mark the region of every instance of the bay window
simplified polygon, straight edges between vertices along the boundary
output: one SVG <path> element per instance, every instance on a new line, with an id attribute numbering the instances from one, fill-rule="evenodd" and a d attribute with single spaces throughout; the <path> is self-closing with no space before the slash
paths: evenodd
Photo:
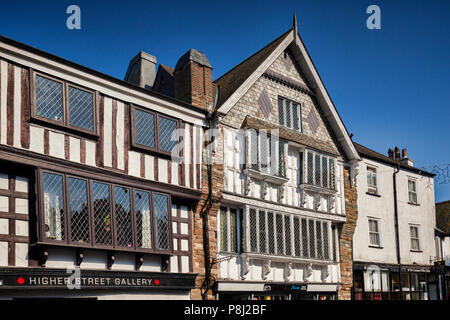
<path id="1" fill-rule="evenodd" d="M 306 152 L 308 156 L 301 158 L 306 160 L 306 164 L 302 164 L 305 166 L 307 173 L 304 182 L 308 184 L 329 189 L 335 189 L 335 159 L 329 156 L 324 155 L 308 150 Z"/>
<path id="2" fill-rule="evenodd" d="M 244 230 L 243 225 L 243 214 L 242 210 L 238 210 L 233 208 L 221 207 L 219 217 L 220 217 L 219 222 L 219 238 L 220 240 L 219 245 L 220 251 L 224 252 L 239 253 L 243 251 L 243 240 L 244 242 L 243 234 Z"/>
<path id="3" fill-rule="evenodd" d="M 60 244 L 64 243 L 76 246 L 88 247 L 109 248 L 119 250 L 166 252 L 171 251 L 171 236 L 169 216 L 170 196 L 162 193 L 142 190 L 122 185 L 87 178 L 48 171 L 40 171 L 39 178 L 41 182 L 39 198 L 41 202 L 41 242 Z"/>

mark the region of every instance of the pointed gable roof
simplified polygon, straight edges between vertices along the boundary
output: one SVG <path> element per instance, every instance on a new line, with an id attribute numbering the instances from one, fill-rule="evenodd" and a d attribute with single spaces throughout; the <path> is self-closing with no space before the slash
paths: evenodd
<path id="1" fill-rule="evenodd" d="M 238 65 L 213 82 L 218 88 L 218 96 L 216 106 L 216 111 L 220 114 L 227 114 L 230 110 L 269 67 L 282 52 L 288 47 L 293 54 L 296 61 L 305 76 L 315 95 L 317 101 L 331 127 L 351 164 L 358 162 L 361 160 L 357 151 L 351 140 L 348 132 L 321 79 L 297 30 L 297 20 L 294 14 L 294 20 L 293 27 L 288 31 L 259 51 Z"/>
<path id="2" fill-rule="evenodd" d="M 214 81 L 214 84 L 219 88 L 219 95 L 216 107 L 220 107 L 256 70 L 270 55 L 291 32 L 289 29 L 288 31 L 248 58 Z"/>

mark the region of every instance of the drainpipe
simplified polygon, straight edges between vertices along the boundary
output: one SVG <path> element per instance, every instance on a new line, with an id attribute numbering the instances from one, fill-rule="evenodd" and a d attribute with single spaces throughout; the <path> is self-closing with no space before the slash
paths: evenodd
<path id="1" fill-rule="evenodd" d="M 400 268 L 401 262 L 400 252 L 399 241 L 398 218 L 397 194 L 396 179 L 397 174 L 400 170 L 399 164 L 398 163 L 393 174 L 393 185 L 394 205 L 394 209 L 395 229 L 396 251 L 397 259 L 397 263 Z M 400 278 L 400 283 L 401 281 L 401 276 Z"/>

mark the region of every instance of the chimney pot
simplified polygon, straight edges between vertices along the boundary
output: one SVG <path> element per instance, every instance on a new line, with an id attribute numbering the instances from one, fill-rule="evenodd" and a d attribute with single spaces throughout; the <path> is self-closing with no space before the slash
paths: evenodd
<path id="1" fill-rule="evenodd" d="M 395 154 L 395 160 L 400 160 L 400 149 L 396 146 L 394 150 Z"/>
<path id="2" fill-rule="evenodd" d="M 405 148 L 406 149 L 402 149 L 402 158 L 407 158 L 407 149 Z"/>
<path id="3" fill-rule="evenodd" d="M 389 148 L 388 151 L 388 157 L 392 159 L 393 159 L 394 152 L 392 148 Z"/>

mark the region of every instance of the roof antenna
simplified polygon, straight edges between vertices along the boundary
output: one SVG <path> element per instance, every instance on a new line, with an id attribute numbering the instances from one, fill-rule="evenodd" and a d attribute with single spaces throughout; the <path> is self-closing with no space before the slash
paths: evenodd
<path id="1" fill-rule="evenodd" d="M 296 14 L 294 10 L 293 25 L 294 33 L 296 36 L 298 32 L 298 28 Z"/>

